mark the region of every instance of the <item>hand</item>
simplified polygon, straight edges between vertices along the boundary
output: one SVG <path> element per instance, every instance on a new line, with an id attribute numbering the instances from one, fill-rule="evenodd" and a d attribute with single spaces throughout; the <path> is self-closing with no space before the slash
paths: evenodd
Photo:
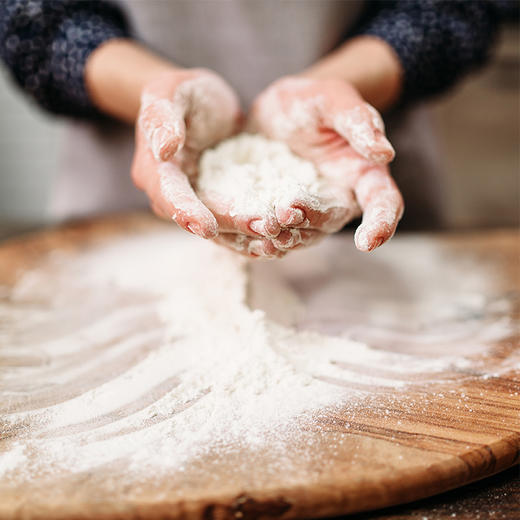
<path id="1" fill-rule="evenodd" d="M 306 247 L 316 243 L 327 235 L 324 233 L 309 229 L 309 230 L 293 228 L 281 230 L 278 236 L 274 238 L 269 238 L 261 236 L 255 237 L 240 233 L 221 233 L 213 240 L 217 243 L 225 246 L 247 257 L 278 258 L 282 258 L 291 250 L 302 247 Z"/>
<path id="2" fill-rule="evenodd" d="M 132 168 L 132 178 L 137 187 L 145 191 L 149 197 L 152 209 L 160 217 L 175 221 L 183 228 L 203 238 L 214 238 L 219 230 L 217 219 L 195 194 L 192 185 L 196 180 L 199 157 L 205 149 L 232 135 L 236 130 L 241 118 L 240 105 L 237 97 L 229 85 L 215 73 L 201 69 L 175 69 L 162 74 L 144 86 L 141 97 L 141 103 L 136 128 L 136 147 Z M 226 208 L 220 208 L 225 220 Z"/>
<path id="3" fill-rule="evenodd" d="M 276 81 L 261 94 L 254 104 L 248 122 L 249 129 L 259 132 L 272 139 L 285 141 L 294 153 L 314 163 L 320 173 L 329 183 L 329 188 L 320 200 L 312 200 L 295 197 L 276 209 L 276 215 L 281 228 L 314 230 L 323 233 L 330 233 L 339 230 L 350 220 L 363 213 L 363 220 L 355 235 L 356 246 L 363 251 L 370 251 L 387 241 L 394 233 L 404 209 L 402 197 L 389 172 L 387 164 L 394 158 L 394 151 L 384 134 L 384 125 L 378 112 L 364 101 L 354 87 L 344 80 L 289 77 Z"/>

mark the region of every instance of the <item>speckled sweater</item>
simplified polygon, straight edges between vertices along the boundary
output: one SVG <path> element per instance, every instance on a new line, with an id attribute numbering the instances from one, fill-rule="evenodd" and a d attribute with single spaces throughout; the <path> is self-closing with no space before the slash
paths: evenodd
<path id="1" fill-rule="evenodd" d="M 50 111 L 73 116 L 87 117 L 97 115 L 85 87 L 83 72 L 86 61 L 91 52 L 103 42 L 113 38 L 133 36 L 124 12 L 116 4 L 101 0 L 0 0 L 0 54 L 18 84 L 43 107 Z M 514 0 L 404 0 L 400 1 L 369 1 L 352 34 L 365 34 L 377 36 L 390 44 L 398 55 L 404 70 L 404 88 L 401 102 L 405 104 L 439 93 L 450 87 L 468 72 L 485 62 L 501 15 L 505 12 L 514 12 L 519 6 Z"/>

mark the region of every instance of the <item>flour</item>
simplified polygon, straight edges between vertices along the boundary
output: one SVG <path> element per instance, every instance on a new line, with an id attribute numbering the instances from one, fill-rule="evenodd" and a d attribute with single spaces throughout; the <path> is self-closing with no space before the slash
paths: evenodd
<path id="1" fill-rule="evenodd" d="M 259 135 L 241 134 L 222 143 L 214 149 L 205 151 L 201 158 L 197 189 L 203 200 L 216 197 L 231 204 L 231 216 L 242 215 L 261 215 L 272 212 L 279 206 L 288 207 L 293 201 L 303 201 L 312 208 L 319 208 L 323 197 L 328 193 L 327 185 L 312 163 L 293 154 L 285 143 L 271 140 Z"/>
<path id="2" fill-rule="evenodd" d="M 436 384 L 466 377 L 489 377 L 519 364 L 514 355 L 490 366 L 485 359 L 487 345 L 510 333 L 506 303 L 495 303 L 488 319 L 473 319 L 488 308 L 480 296 L 490 284 L 484 273 L 454 261 L 443 265 L 443 252 L 426 244 L 403 240 L 390 245 L 385 256 L 371 262 L 340 245 L 350 243 L 349 237 L 335 237 L 319 248 L 298 252 L 292 260 L 250 266 L 237 255 L 170 228 L 103 243 L 76 256 L 53 254 L 39 269 L 25 273 L 9 295 L 9 305 L 2 309 L 5 326 L 0 331 L 2 360 L 0 414 L 3 429 L 19 431 L 15 440 L 6 439 L 0 447 L 0 478 L 15 485 L 30 482 L 37 476 L 57 477 L 75 475 L 112 463 L 121 469 L 120 482 L 145 481 L 165 473 L 181 490 L 196 478 L 212 479 L 212 466 L 221 468 L 234 459 L 229 478 L 244 474 L 244 465 L 261 456 L 267 478 L 291 467 L 286 479 L 298 478 L 298 465 L 321 466 L 314 446 L 324 434 L 331 438 L 320 417 L 338 410 L 353 420 L 367 408 L 376 409 L 388 398 L 404 407 L 406 389 L 428 385 L 433 396 Z M 450 324 L 443 334 L 436 332 L 435 320 Z M 424 281 L 424 261 L 434 266 Z M 297 457 L 288 459 L 289 448 L 300 450 Z M 458 292 L 448 292 L 458 279 Z M 450 283 L 439 286 L 440 276 Z M 402 257 L 411 255 L 405 267 Z"/>

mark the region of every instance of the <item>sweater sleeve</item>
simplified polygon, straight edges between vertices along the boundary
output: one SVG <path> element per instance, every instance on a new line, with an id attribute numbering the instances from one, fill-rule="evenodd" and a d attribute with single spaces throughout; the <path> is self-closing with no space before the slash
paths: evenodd
<path id="1" fill-rule="evenodd" d="M 466 74 L 484 63 L 487 58 L 498 27 L 500 3 L 489 0 L 402 0 L 371 2 L 364 22 L 358 33 L 379 37 L 387 42 L 395 51 L 400 60 L 404 70 L 404 82 L 401 103 L 407 103 L 441 93 L 453 85 Z"/>
<path id="2" fill-rule="evenodd" d="M 99 114 L 89 99 L 84 80 L 84 70 L 87 59 L 92 51 L 101 44 L 109 39 L 128 36 L 128 26 L 122 13 L 117 6 L 109 2 L 100 0 L 0 0 L 0 55 L 16 82 L 43 107 L 52 112 L 75 116 L 95 116 Z"/>

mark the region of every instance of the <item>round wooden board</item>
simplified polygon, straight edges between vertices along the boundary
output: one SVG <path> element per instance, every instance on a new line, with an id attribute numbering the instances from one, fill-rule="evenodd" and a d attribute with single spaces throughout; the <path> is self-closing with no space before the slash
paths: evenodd
<path id="1" fill-rule="evenodd" d="M 7 478 L 0 481 L 0 518 L 47 519 L 77 518 L 86 519 L 169 518 L 204 519 L 303 518 L 329 516 L 373 509 L 414 500 L 454 488 L 498 472 L 518 463 L 520 455 L 520 374 L 517 366 L 491 377 L 473 377 L 469 374 L 428 386 L 414 385 L 398 396 L 381 394 L 364 410 L 321 417 L 320 435 L 313 447 L 317 458 L 308 458 L 302 463 L 281 468 L 276 476 L 266 468 L 275 462 L 268 450 L 263 453 L 238 452 L 220 463 L 216 472 L 210 460 L 199 461 L 184 480 L 177 477 L 153 479 L 134 486 L 124 482 L 124 462 L 118 461 L 89 471 L 56 476 L 45 475 L 19 487 Z M 45 258 L 59 250 L 75 257 L 114 238 L 155 231 L 167 225 L 142 213 L 77 223 L 9 241 L 0 246 L 0 286 L 5 288 L 0 314 L 0 333 L 8 321 L 2 319 L 1 310 L 10 307 L 9 290 L 23 273 L 41 265 Z M 490 296 L 505 295 L 511 303 L 513 292 L 520 288 L 518 265 L 518 234 L 506 231 L 473 234 L 421 235 L 422 243 L 430 243 L 442 248 L 445 263 L 465 255 L 494 268 L 496 274 Z M 496 343 L 490 351 L 489 363 L 499 363 L 519 354 L 518 335 L 514 334 Z M 11 428 L 0 417 L 0 454 L 17 438 L 26 439 L 30 432 Z M 0 378 L 13 361 L 2 355 L 2 338 L 0 334 Z M 302 448 L 296 445 L 288 449 L 287 460 L 298 458 Z M 351 248 L 351 236 L 346 234 L 337 239 Z M 396 247 L 410 236 L 395 237 L 390 247 Z M 0 385 L 0 407 L 7 401 Z M 339 433 L 343 440 L 337 443 Z"/>

